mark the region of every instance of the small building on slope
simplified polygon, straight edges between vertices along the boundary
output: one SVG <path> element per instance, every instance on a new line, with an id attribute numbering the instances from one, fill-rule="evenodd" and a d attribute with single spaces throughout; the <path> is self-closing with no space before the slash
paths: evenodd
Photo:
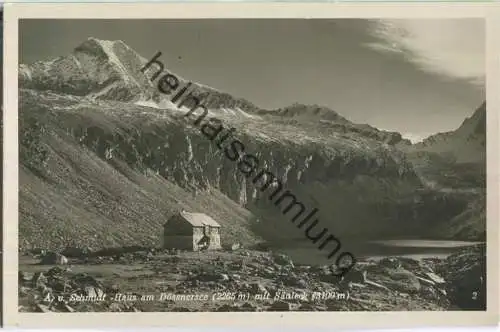
<path id="1" fill-rule="evenodd" d="M 182 211 L 172 216 L 164 225 L 163 240 L 163 247 L 167 249 L 174 249 L 198 251 L 201 250 L 216 250 L 221 249 L 221 244 L 220 235 L 221 225 L 209 216 L 203 213 L 193 213 Z"/>

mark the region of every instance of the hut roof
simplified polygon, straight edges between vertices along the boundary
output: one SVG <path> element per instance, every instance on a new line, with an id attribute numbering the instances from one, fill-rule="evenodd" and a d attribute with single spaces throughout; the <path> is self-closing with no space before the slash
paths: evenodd
<path id="1" fill-rule="evenodd" d="M 182 217 L 182 218 L 191 224 L 192 226 L 197 227 L 209 226 L 214 227 L 220 227 L 222 226 L 209 216 L 203 213 L 192 213 L 184 211 L 183 211 L 178 214 Z"/>

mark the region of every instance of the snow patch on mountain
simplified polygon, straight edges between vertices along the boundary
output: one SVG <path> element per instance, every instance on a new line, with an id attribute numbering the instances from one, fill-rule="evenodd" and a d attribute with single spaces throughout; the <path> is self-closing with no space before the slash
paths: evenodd
<path id="1" fill-rule="evenodd" d="M 73 53 L 71 56 L 77 66 L 78 69 L 82 71 L 83 69 L 82 65 L 78 59 Z"/>
<path id="2" fill-rule="evenodd" d="M 234 110 L 227 108 L 221 108 L 221 111 L 230 115 L 235 116 L 236 114 Z"/>
<path id="3" fill-rule="evenodd" d="M 135 105 L 147 107 L 158 109 L 160 109 L 160 108 L 159 104 L 151 100 L 139 100 L 134 103 Z"/>
<path id="4" fill-rule="evenodd" d="M 183 111 L 183 110 L 169 100 L 165 99 L 160 100 L 160 102 L 156 102 L 152 100 L 149 100 L 141 99 L 133 103 L 136 105 L 158 109 L 159 109 L 179 111 Z"/>
<path id="5" fill-rule="evenodd" d="M 256 119 L 261 118 L 261 117 L 256 115 L 252 115 L 242 110 L 242 109 L 238 107 L 235 109 L 238 113 L 239 114 L 247 118 Z"/>

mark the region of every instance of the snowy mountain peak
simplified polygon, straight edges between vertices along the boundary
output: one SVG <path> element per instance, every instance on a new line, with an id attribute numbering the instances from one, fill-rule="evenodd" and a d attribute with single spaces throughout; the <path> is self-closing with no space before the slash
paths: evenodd
<path id="1" fill-rule="evenodd" d="M 149 60 L 141 56 L 124 42 L 120 40 L 106 40 L 90 37 L 75 48 L 71 54 L 59 57 L 49 61 L 39 62 L 29 65 L 20 65 L 19 71 L 20 87 L 65 94 L 88 97 L 92 99 L 104 99 L 131 102 L 137 102 L 161 105 L 163 100 L 170 97 L 159 92 L 157 86 L 157 81 L 151 82 L 152 75 L 155 71 L 151 70 L 144 73 L 140 70 Z M 208 97 L 205 101 L 207 107 L 214 109 L 240 109 L 246 112 L 258 109 L 249 102 L 205 85 L 192 82 L 191 90 L 196 90 L 200 93 L 208 93 Z M 181 86 L 185 86 L 189 81 L 172 72 L 165 66 L 164 73 L 169 73 L 177 77 Z M 163 54 L 169 50 L 162 50 Z M 153 54 L 147 56 L 151 58 Z"/>
<path id="2" fill-rule="evenodd" d="M 483 102 L 475 111 L 471 116 L 464 120 L 460 127 L 453 131 L 446 132 L 433 135 L 416 144 L 411 148 L 414 150 L 422 150 L 437 153 L 445 153 L 454 157 L 457 162 L 466 163 L 478 163 L 483 164 L 486 157 L 486 102 Z"/>
<path id="3" fill-rule="evenodd" d="M 94 99 L 109 99 L 121 101 L 133 101 L 146 98 L 152 98 L 155 93 L 154 88 L 148 78 L 143 75 L 139 70 L 147 61 L 122 41 L 101 40 L 91 37 L 76 47 L 72 53 L 46 62 L 39 62 L 29 65 L 20 65 L 20 83 L 21 87 L 87 97 Z"/>

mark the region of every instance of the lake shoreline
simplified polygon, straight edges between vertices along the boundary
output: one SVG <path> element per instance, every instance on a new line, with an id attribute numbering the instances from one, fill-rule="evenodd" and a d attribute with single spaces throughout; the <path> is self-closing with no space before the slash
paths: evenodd
<path id="1" fill-rule="evenodd" d="M 417 239 L 366 240 L 362 241 L 358 239 L 357 241 L 347 242 L 343 243 L 339 251 L 352 251 L 357 261 L 376 260 L 391 257 L 405 257 L 419 260 L 436 258 L 443 259 L 447 257 L 457 250 L 484 244 L 483 242 Z M 296 242 L 280 243 L 271 246 L 267 249 L 285 253 L 291 257 L 298 263 L 311 264 L 315 265 L 332 264 L 336 256 L 329 260 L 327 258 L 329 251 L 325 250 L 320 250 L 309 242 L 303 241 L 294 241 Z"/>

